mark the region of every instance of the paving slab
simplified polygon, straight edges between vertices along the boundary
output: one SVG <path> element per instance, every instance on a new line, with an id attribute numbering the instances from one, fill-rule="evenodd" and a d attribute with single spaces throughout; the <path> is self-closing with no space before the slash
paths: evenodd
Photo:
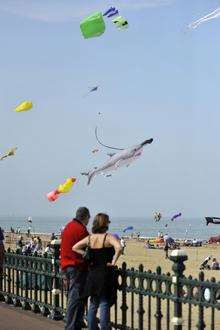
<path id="1" fill-rule="evenodd" d="M 42 316 L 42 315 L 34 313 L 30 311 L 25 311 L 18 307 L 14 307 L 13 305 L 9 305 L 5 303 L 0 303 L 0 329 L 3 330 L 57 330 L 64 329 L 64 321 L 54 321 Z"/>

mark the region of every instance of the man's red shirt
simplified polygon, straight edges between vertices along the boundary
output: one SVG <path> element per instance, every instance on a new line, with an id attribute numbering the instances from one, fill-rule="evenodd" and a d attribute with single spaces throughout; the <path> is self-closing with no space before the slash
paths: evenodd
<path id="1" fill-rule="evenodd" d="M 79 221 L 75 219 L 73 219 L 66 225 L 62 233 L 61 238 L 61 268 L 63 271 L 66 267 L 71 266 L 80 266 L 83 268 L 81 269 L 86 268 L 86 265 L 81 255 L 73 251 L 72 248 L 75 244 L 81 240 L 89 235 L 86 226 Z"/>

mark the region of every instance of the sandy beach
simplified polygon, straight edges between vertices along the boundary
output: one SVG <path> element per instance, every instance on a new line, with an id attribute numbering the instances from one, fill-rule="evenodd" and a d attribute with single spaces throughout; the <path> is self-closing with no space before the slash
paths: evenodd
<path id="1" fill-rule="evenodd" d="M 147 271 L 149 269 L 153 271 L 160 265 L 164 273 L 171 271 L 172 263 L 169 259 L 165 259 L 165 252 L 161 249 L 146 249 L 144 246 L 144 242 L 131 241 L 127 241 L 127 246 L 125 251 L 125 255 L 121 256 L 118 262 L 120 265 L 122 261 L 126 261 L 128 267 L 139 268 L 137 267 L 142 263 Z M 199 267 L 204 258 L 210 255 L 218 259 L 220 246 L 218 245 L 212 245 L 208 244 L 201 247 L 182 247 L 181 249 L 185 250 L 188 256 L 188 259 L 185 263 L 186 267 L 185 274 L 188 275 L 192 275 L 193 277 L 197 277 L 199 272 Z M 206 270 L 204 275 L 208 278 L 215 276 L 217 281 L 220 274 L 220 271 Z"/>
<path id="2" fill-rule="evenodd" d="M 122 255 L 118 261 L 118 266 L 121 266 L 122 262 L 126 262 L 128 268 L 133 267 L 137 269 L 141 263 L 146 270 L 150 270 L 155 271 L 157 266 L 161 266 L 163 273 L 170 272 L 172 267 L 172 263 L 169 259 L 165 259 L 165 253 L 163 249 L 145 249 L 145 241 L 138 241 L 134 239 L 126 240 L 126 246 L 124 255 Z M 220 247 L 218 244 L 207 244 L 200 247 L 180 247 L 187 252 L 188 259 L 185 263 L 186 266 L 185 275 L 191 275 L 194 277 L 198 277 L 199 267 L 202 261 L 208 256 L 212 256 L 218 258 Z M 16 246 L 16 242 L 20 235 L 8 233 L 6 233 L 5 246 L 5 250 L 9 247 L 14 250 Z M 206 270 L 205 275 L 207 278 L 216 277 L 216 280 L 218 280 L 220 272 L 212 270 Z M 42 240 L 43 247 L 45 247 L 50 240 L 51 235 L 47 234 L 36 234 L 36 236 L 40 236 Z M 26 234 L 21 234 L 24 240 L 25 241 L 29 239 Z"/>

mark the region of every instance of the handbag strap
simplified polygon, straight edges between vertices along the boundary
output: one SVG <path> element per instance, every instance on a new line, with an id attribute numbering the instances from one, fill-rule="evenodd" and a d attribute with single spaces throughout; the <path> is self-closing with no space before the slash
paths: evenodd
<path id="1" fill-rule="evenodd" d="M 88 246 L 90 249 L 90 236 L 89 234 L 88 241 Z"/>

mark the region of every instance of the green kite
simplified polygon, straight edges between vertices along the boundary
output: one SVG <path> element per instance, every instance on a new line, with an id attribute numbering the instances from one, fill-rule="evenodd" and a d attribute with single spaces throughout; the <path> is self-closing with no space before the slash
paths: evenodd
<path id="1" fill-rule="evenodd" d="M 95 37 L 99 37 L 101 35 L 105 32 L 105 24 L 102 13 L 101 12 L 97 12 L 85 18 L 80 24 L 80 28 L 84 38 L 86 39 Z"/>

